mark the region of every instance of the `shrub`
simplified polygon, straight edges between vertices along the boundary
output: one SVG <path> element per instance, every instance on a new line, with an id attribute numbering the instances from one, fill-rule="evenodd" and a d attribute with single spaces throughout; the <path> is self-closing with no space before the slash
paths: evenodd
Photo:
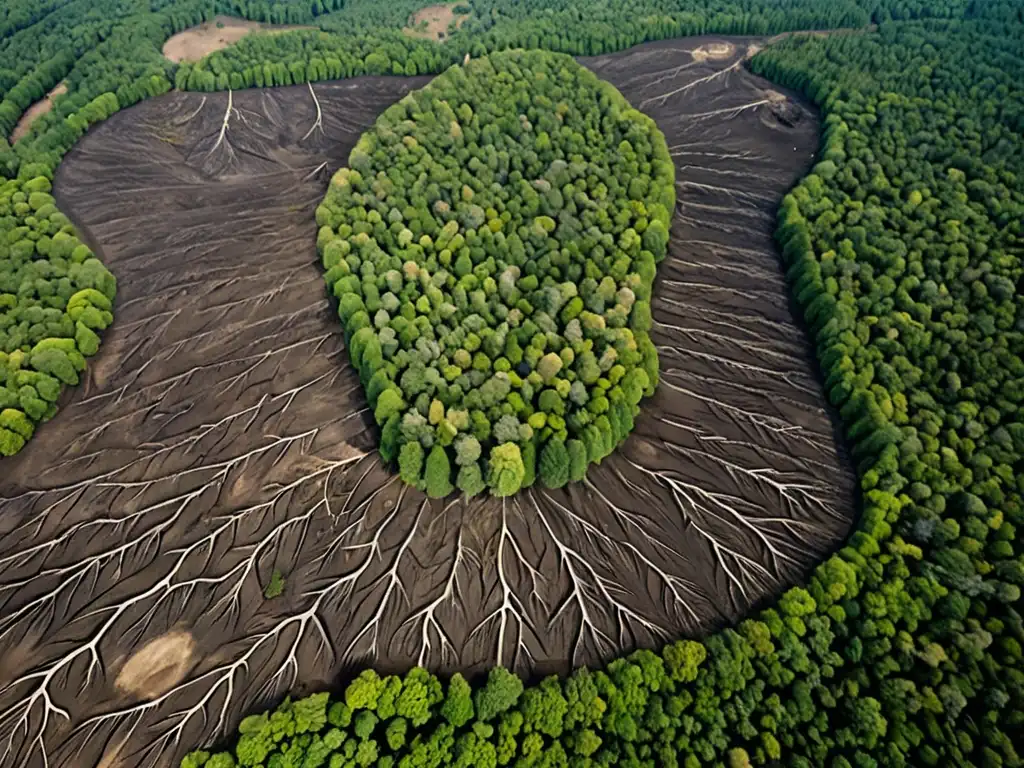
<path id="1" fill-rule="evenodd" d="M 483 491 L 488 486 L 485 482 L 480 468 L 478 464 L 474 463 L 460 468 L 457 477 L 457 487 L 467 496 L 473 496 Z"/>
<path id="2" fill-rule="evenodd" d="M 401 446 L 398 460 L 400 477 L 405 483 L 418 487 L 421 481 L 424 458 L 423 448 L 419 442 L 407 442 Z"/>
<path id="3" fill-rule="evenodd" d="M 587 470 L 588 460 L 586 448 L 584 444 L 581 440 L 574 439 L 567 442 L 567 446 L 569 465 L 569 480 L 572 482 L 578 482 L 584 479 Z"/>
<path id="4" fill-rule="evenodd" d="M 425 487 L 427 495 L 432 498 L 442 498 L 452 492 L 454 488 L 450 481 L 451 467 L 447 452 L 441 445 L 434 445 L 427 459 L 425 478 Z M 419 445 L 412 443 L 408 443 L 405 445 Z"/>
<path id="5" fill-rule="evenodd" d="M 515 705 L 523 691 L 523 684 L 520 678 L 502 667 L 495 667 L 490 670 L 486 683 L 477 691 L 474 702 L 477 717 L 481 722 L 486 722 L 506 711 Z"/>

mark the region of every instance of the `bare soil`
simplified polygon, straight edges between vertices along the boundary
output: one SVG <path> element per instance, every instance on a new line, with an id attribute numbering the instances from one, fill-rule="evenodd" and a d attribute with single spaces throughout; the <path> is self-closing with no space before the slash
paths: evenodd
<path id="1" fill-rule="evenodd" d="M 460 0 L 456 2 L 428 6 L 414 13 L 409 20 L 409 24 L 404 30 L 405 34 L 411 37 L 440 41 L 446 38 L 450 24 L 454 21 L 459 28 L 469 17 L 469 15 L 455 14 L 454 7 L 465 4 L 465 0 Z M 426 23 L 425 29 L 421 27 L 421 23 Z"/>
<path id="2" fill-rule="evenodd" d="M 62 82 L 56 86 L 42 99 L 29 107 L 23 114 L 16 124 L 11 135 L 11 143 L 18 141 L 27 134 L 33 122 L 41 116 L 49 112 L 54 107 L 54 98 L 66 94 L 68 90 L 66 83 Z"/>
<path id="3" fill-rule="evenodd" d="M 540 675 L 726 625 L 800 578 L 845 537 L 853 518 L 854 480 L 841 451 L 804 332 L 793 320 L 772 233 L 778 200 L 812 162 L 820 123 L 808 108 L 783 93 L 791 119 L 781 122 L 771 87 L 739 66 L 747 40 L 728 59 L 696 61 L 691 51 L 721 40 L 695 39 L 654 44 L 582 61 L 657 119 L 677 161 L 679 197 L 668 258 L 661 264 L 653 302 L 663 379 L 626 446 L 592 471 L 586 483 L 555 492 L 536 487 L 511 499 L 431 502 L 380 465 L 372 422 L 316 261 L 314 212 L 329 178 L 379 112 L 427 79 L 368 78 L 288 88 L 209 94 L 172 93 L 120 113 L 91 131 L 60 165 L 55 195 L 119 278 L 118 317 L 85 381 L 21 454 L 4 462 L 0 490 L 0 766 L 73 765 L 163 766 L 233 728 L 244 713 L 292 690 L 320 688 L 364 665 L 398 671 L 420 663 L 440 672 L 475 672 L 497 662 Z M 285 591 L 271 601 L 262 594 L 275 568 L 287 576 Z"/>
<path id="4" fill-rule="evenodd" d="M 172 631 L 163 636 L 155 638 L 133 654 L 123 665 L 115 681 L 115 686 L 123 692 L 141 699 L 153 699 L 171 689 L 181 681 L 191 666 L 195 641 L 187 632 Z"/>
<path id="5" fill-rule="evenodd" d="M 731 42 L 716 42 L 700 46 L 692 50 L 691 55 L 694 60 L 699 62 L 729 59 L 734 56 L 736 48 Z"/>
<path id="6" fill-rule="evenodd" d="M 279 25 L 271 25 L 228 16 L 218 15 L 213 20 L 185 30 L 168 38 L 163 47 L 163 53 L 166 58 L 176 63 L 187 61 L 197 61 L 210 54 L 228 47 L 252 32 L 279 32 L 300 29 L 306 29 L 310 27 Z"/>

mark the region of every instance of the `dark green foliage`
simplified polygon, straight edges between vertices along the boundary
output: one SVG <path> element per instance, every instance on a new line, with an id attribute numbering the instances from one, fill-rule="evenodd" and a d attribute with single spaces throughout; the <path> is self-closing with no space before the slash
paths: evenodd
<path id="1" fill-rule="evenodd" d="M 482 490 L 465 452 L 465 437 L 472 435 L 481 449 L 477 459 L 493 493 L 509 496 L 537 473 L 548 487 L 562 487 L 570 477 L 565 440 L 580 437 L 587 424 L 625 394 L 613 385 L 625 377 L 651 383 L 644 370 L 657 367 L 655 347 L 649 343 L 650 304 L 635 298 L 634 288 L 650 297 L 655 261 L 666 253 L 668 212 L 674 205 L 674 169 L 662 136 L 652 121 L 629 107 L 620 94 L 566 57 L 537 52 L 506 52 L 457 66 L 388 109 L 359 141 L 317 211 L 318 243 L 330 290 L 337 297 L 353 363 L 362 373 L 378 424 L 384 429 L 392 415 L 402 414 L 398 443 L 418 442 L 434 456 L 437 484 L 427 472 L 427 494 L 438 498 L 451 484 L 441 480 L 443 452 L 460 468 L 456 481 L 463 493 Z M 494 451 L 517 445 L 523 466 L 497 482 L 510 455 L 496 460 Z M 580 297 L 577 281 L 584 272 L 598 288 Z M 608 454 L 622 435 L 609 436 L 606 425 L 600 457 Z M 622 358 L 610 380 L 601 375 L 614 365 L 620 350 L 636 350 Z M 388 175 L 388 197 L 375 194 L 382 173 Z M 644 244 L 641 234 L 654 220 L 662 225 Z M 423 195 L 418 178 L 437 179 Z M 537 109 L 540 100 L 558 105 L 554 111 Z M 647 389 L 629 391 L 634 406 Z"/>

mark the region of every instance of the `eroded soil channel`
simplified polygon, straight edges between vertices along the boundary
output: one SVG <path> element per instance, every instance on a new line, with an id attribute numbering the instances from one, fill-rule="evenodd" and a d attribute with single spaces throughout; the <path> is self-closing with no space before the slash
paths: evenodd
<path id="1" fill-rule="evenodd" d="M 474 671 L 499 663 L 536 675 L 720 627 L 800 577 L 844 537 L 853 515 L 853 477 L 842 460 L 804 332 L 794 323 L 771 233 L 778 200 L 810 164 L 818 139 L 817 117 L 741 67 L 748 40 L 708 50 L 709 40 L 689 38 L 584 61 L 659 122 L 678 164 L 679 201 L 668 259 L 660 266 L 654 313 L 664 379 L 625 448 L 591 472 L 586 484 L 555 493 L 536 488 L 510 500 L 430 503 L 381 467 L 359 382 L 350 367 L 315 256 L 313 213 L 328 179 L 378 113 L 427 79 L 366 79 L 227 94 L 170 94 L 120 113 L 90 133 L 62 164 L 56 187 L 59 203 L 82 227 L 119 279 L 118 317 L 84 383 L 22 454 L 0 467 L 0 765 L 150 766 L 169 765 L 189 748 L 225 733 L 244 712 L 290 689 L 324 685 L 356 666 Z M 276 570 L 284 579 L 283 593 L 269 600 L 264 594 Z"/>

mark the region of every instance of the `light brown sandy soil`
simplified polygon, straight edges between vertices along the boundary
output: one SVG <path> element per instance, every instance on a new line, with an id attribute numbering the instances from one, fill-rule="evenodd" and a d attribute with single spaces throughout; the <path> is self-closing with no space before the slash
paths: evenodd
<path id="1" fill-rule="evenodd" d="M 696 62 L 714 61 L 733 58 L 736 49 L 734 45 L 729 42 L 719 42 L 699 46 L 693 49 L 691 55 Z"/>
<path id="2" fill-rule="evenodd" d="M 445 38 L 452 20 L 459 27 L 468 19 L 469 15 L 458 15 L 454 14 L 454 8 L 465 2 L 454 2 L 452 3 L 429 6 L 418 11 L 411 17 L 409 26 L 403 30 L 408 36 L 439 41 Z M 426 29 L 419 29 L 419 23 L 426 21 Z"/>
<path id="3" fill-rule="evenodd" d="M 475 672 L 496 662 L 541 675 L 728 624 L 799 578 L 845 537 L 853 515 L 853 484 L 803 331 L 794 321 L 772 234 L 779 199 L 811 164 L 820 125 L 813 114 L 737 65 L 749 40 L 739 40 L 732 59 L 695 61 L 691 52 L 722 41 L 708 38 L 654 44 L 582 61 L 658 120 L 676 162 L 679 199 L 668 257 L 660 266 L 652 304 L 663 379 L 627 443 L 579 484 L 553 493 L 537 486 L 510 499 L 432 502 L 400 483 L 375 454 L 377 436 L 316 260 L 314 212 L 330 177 L 378 113 L 427 79 L 368 78 L 298 87 L 209 94 L 174 93 L 123 111 L 91 131 L 61 164 L 54 193 L 119 279 L 117 318 L 84 382 L 23 452 L 0 466 L 0 767 L 40 764 L 156 768 L 233 728 L 243 714 L 294 689 L 319 688 L 359 667 Z M 275 567 L 288 576 L 286 590 L 272 601 L 262 595 Z"/>
<path id="4" fill-rule="evenodd" d="M 163 46 L 163 55 L 177 64 L 183 61 L 197 61 L 210 54 L 236 43 L 251 32 L 277 32 L 308 28 L 299 26 L 269 25 L 238 18 L 218 15 L 212 20 L 201 25 L 183 31 L 169 38 Z M 218 29 L 217 23 L 224 25 Z"/>
<path id="5" fill-rule="evenodd" d="M 42 99 L 29 107 L 18 121 L 11 135 L 12 144 L 27 134 L 33 122 L 39 117 L 49 112 L 53 107 L 53 101 L 56 97 L 67 93 L 68 89 L 66 83 L 62 82 L 56 86 Z"/>
<path id="6" fill-rule="evenodd" d="M 152 640 L 133 654 L 123 665 L 115 681 L 115 687 L 126 694 L 141 699 L 153 699 L 165 693 L 180 682 L 192 665 L 195 643 L 189 632 L 171 631 L 165 635 Z"/>

